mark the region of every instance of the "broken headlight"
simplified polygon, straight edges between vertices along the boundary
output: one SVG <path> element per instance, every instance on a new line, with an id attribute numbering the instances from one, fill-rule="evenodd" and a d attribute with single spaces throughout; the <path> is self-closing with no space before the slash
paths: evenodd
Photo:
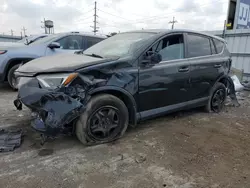
<path id="1" fill-rule="evenodd" d="M 43 88 L 47 88 L 54 89 L 62 85 L 66 86 L 67 85 L 71 83 L 77 76 L 79 74 L 75 73 L 71 73 L 73 74 L 53 74 L 39 75 L 35 78 L 37 78 L 39 82 L 42 87 Z"/>

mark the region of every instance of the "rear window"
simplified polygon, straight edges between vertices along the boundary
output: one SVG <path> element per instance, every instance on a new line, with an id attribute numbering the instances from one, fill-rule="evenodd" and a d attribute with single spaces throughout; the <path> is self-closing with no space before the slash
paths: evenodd
<path id="1" fill-rule="evenodd" d="M 214 41 L 217 52 L 217 54 L 221 53 L 223 49 L 224 45 L 224 42 L 220 41 L 216 39 L 213 39 Z"/>

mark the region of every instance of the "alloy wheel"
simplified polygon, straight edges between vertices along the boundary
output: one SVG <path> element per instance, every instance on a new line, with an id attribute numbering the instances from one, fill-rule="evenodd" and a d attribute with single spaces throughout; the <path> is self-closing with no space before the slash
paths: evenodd
<path id="1" fill-rule="evenodd" d="M 121 129 L 120 124 L 119 112 L 117 108 L 110 106 L 104 106 L 95 111 L 89 118 L 88 121 L 88 127 L 87 125 L 89 135 L 95 139 L 101 141 L 105 141 L 114 137 L 119 133 L 120 129 Z"/>

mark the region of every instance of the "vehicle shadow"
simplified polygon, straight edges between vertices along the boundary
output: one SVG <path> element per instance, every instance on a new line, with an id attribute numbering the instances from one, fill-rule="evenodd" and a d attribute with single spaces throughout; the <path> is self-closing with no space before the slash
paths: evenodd
<path id="1" fill-rule="evenodd" d="M 203 108 L 202 108 L 198 107 L 200 108 L 195 108 L 193 109 L 180 111 L 176 112 L 161 116 L 151 119 L 140 122 L 135 128 L 129 127 L 126 133 L 128 134 L 132 134 L 134 132 L 138 132 L 144 129 L 147 129 L 152 127 L 153 126 L 158 126 L 158 123 L 161 122 L 166 122 L 166 123 L 174 120 L 178 118 L 188 118 L 188 117 L 193 115 L 197 113 L 202 113 L 204 112 Z"/>
<path id="2" fill-rule="evenodd" d="M 17 92 L 15 91 L 10 87 L 8 83 L 1 83 L 0 86 L 0 92 L 4 91 L 5 92 Z"/>
<path id="3" fill-rule="evenodd" d="M 52 139 L 48 139 L 43 145 L 41 144 L 42 140 L 40 134 L 34 130 L 29 126 L 24 127 L 24 135 L 22 139 L 22 143 L 21 147 L 16 150 L 16 152 L 21 152 L 29 150 L 37 150 L 38 154 L 38 156 L 40 151 L 45 149 L 46 150 L 58 151 L 67 149 L 71 149 L 73 147 L 80 148 L 78 149 L 85 148 L 89 148 L 84 146 L 83 146 L 77 138 L 75 134 L 67 135 L 60 135 L 57 137 Z M 138 124 L 135 128 L 129 127 L 125 134 L 123 139 L 127 139 L 128 138 L 133 137 L 139 133 L 151 128 L 161 126 L 162 122 L 166 122 L 166 126 L 167 126 L 167 122 L 171 122 L 177 118 L 186 118 L 196 113 L 201 113 L 202 109 L 199 108 L 186 111 L 181 111 L 162 116 L 149 120 L 144 121 Z M 111 143 L 108 143 L 108 145 L 119 144 L 120 140 L 122 143 L 122 139 Z"/>

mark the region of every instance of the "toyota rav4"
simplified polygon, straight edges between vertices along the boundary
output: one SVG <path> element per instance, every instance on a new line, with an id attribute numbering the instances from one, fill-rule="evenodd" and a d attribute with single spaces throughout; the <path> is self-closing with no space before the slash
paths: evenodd
<path id="1" fill-rule="evenodd" d="M 74 54 L 66 54 L 36 59 L 20 67 L 15 74 L 20 78 L 18 98 L 13 102 L 18 109 L 22 109 L 22 103 L 32 110 L 32 126 L 47 136 L 54 136 L 60 132 L 71 131 L 75 132 L 79 140 L 84 144 L 98 144 L 112 141 L 121 137 L 129 125 L 134 126 L 140 121 L 157 116 L 180 110 L 204 106 L 207 111 L 219 112 L 222 108 L 229 90 L 234 92 L 234 87 L 228 75 L 231 65 L 230 54 L 223 39 L 205 34 L 187 30 L 144 30 L 121 33 L 104 40 L 84 51 L 80 51 Z"/>

